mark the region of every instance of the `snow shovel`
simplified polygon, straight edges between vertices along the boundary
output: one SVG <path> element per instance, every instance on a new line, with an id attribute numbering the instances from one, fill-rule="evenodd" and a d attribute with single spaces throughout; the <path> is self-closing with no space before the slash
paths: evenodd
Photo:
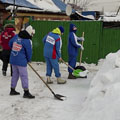
<path id="1" fill-rule="evenodd" d="M 55 94 L 51 88 L 49 86 L 43 79 L 32 66 L 29 62 L 28 64 L 30 67 L 37 75 L 43 82 L 52 93 L 56 99 L 63 101 L 64 99 L 61 98 L 65 97 L 67 97 L 59 94 Z"/>
<path id="2" fill-rule="evenodd" d="M 81 66 L 82 56 L 82 49 L 80 52 L 80 57 L 79 66 L 76 66 L 75 69 L 79 69 L 83 71 L 85 71 L 87 69 L 83 66 Z M 84 37 L 84 31 L 82 34 L 82 37 Z M 82 47 L 83 45 L 83 40 L 82 42 Z"/>
<path id="3" fill-rule="evenodd" d="M 76 77 L 83 77 L 83 78 L 87 75 L 88 71 L 84 71 L 80 69 L 75 69 L 73 68 L 62 59 L 62 62 L 74 71 L 73 72 L 72 74 Z"/>

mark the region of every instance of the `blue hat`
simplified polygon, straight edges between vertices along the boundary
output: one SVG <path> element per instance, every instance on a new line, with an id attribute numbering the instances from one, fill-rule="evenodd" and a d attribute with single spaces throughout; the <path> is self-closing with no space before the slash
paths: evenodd
<path id="1" fill-rule="evenodd" d="M 74 34 L 77 30 L 77 28 L 76 25 L 71 23 L 70 26 L 70 32 L 74 32 Z M 75 27 L 76 29 L 74 29 Z"/>
<path id="2" fill-rule="evenodd" d="M 61 33 L 64 33 L 64 28 L 61 26 L 57 27 L 60 29 Z"/>

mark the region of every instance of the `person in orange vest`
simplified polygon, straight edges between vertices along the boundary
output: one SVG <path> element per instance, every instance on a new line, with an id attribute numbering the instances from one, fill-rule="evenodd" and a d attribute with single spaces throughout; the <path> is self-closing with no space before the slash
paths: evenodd
<path id="1" fill-rule="evenodd" d="M 1 39 L 0 44 L 2 47 L 2 54 L 1 52 L 3 64 L 2 68 L 2 72 L 3 76 L 6 76 L 6 72 L 8 67 L 9 60 L 11 51 L 11 48 L 9 46 L 9 42 L 11 39 L 12 38 L 15 36 L 15 29 L 13 25 L 9 24 L 4 27 L 4 31 L 2 32 L 0 36 L 1 36 Z"/>

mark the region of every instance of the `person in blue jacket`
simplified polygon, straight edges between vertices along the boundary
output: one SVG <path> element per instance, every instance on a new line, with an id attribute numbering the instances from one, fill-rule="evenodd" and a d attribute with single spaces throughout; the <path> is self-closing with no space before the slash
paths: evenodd
<path id="1" fill-rule="evenodd" d="M 84 41 L 84 37 L 77 37 L 76 35 L 77 27 L 73 24 L 71 22 L 70 27 L 68 41 L 68 64 L 73 68 L 75 68 L 78 54 L 78 49 L 81 48 L 79 49 L 84 50 L 83 46 L 79 43 L 77 42 L 81 41 Z M 76 77 L 72 75 L 73 70 L 72 69 L 68 67 L 68 73 L 69 71 L 68 79 L 76 79 Z"/>
<path id="2" fill-rule="evenodd" d="M 10 95 L 17 95 L 21 94 L 14 89 L 16 88 L 19 77 L 21 78 L 22 88 L 24 89 L 24 93 L 23 97 L 26 98 L 35 98 L 35 96 L 31 95 L 30 91 L 29 93 L 28 77 L 27 67 L 27 63 L 31 61 L 32 53 L 32 46 L 31 41 L 32 37 L 35 32 L 35 31 L 31 25 L 29 25 L 26 29 L 19 32 L 19 34 L 17 34 L 10 40 L 9 45 L 10 46 L 12 50 L 11 49 L 10 60 L 10 64 L 12 65 L 13 75 L 12 73 L 11 84 L 11 88 Z"/>
<path id="3" fill-rule="evenodd" d="M 57 83 L 59 84 L 63 84 L 67 82 L 66 81 L 61 79 L 61 73 L 60 73 L 58 61 L 60 60 L 60 61 L 62 60 L 61 55 L 61 51 L 62 43 L 61 36 L 64 32 L 64 28 L 61 26 L 60 26 L 56 28 L 51 32 L 50 32 L 43 38 L 44 48 L 44 55 L 46 62 L 46 69 L 47 83 L 50 84 L 54 82 L 50 79 L 52 73 L 52 69 L 54 69 L 54 72 L 57 79 Z"/>

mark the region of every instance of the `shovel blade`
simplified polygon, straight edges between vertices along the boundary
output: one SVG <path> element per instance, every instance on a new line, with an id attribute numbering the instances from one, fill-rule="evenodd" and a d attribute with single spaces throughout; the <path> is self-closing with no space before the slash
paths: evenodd
<path id="1" fill-rule="evenodd" d="M 54 97 L 59 100 L 63 101 L 63 100 L 67 97 L 59 94 L 55 94 Z"/>

